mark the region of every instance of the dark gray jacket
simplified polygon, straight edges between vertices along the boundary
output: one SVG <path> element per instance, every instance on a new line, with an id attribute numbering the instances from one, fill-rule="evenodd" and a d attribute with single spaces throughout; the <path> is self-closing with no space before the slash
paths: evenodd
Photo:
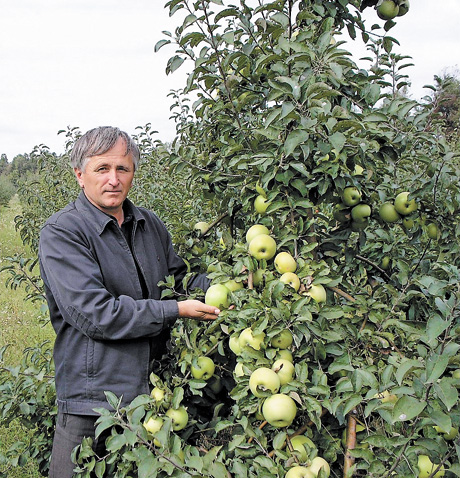
<path id="1" fill-rule="evenodd" d="M 132 252 L 116 220 L 91 204 L 82 192 L 76 200 L 50 218 L 41 231 L 39 250 L 40 268 L 50 312 L 51 321 L 56 333 L 54 352 L 58 406 L 61 411 L 74 414 L 95 415 L 94 407 L 109 408 L 103 391 L 110 391 L 123 398 L 124 406 L 138 395 L 149 392 L 149 360 L 151 346 L 155 347 L 155 337 L 172 326 L 178 315 L 178 306 L 176 300 L 160 300 L 161 290 L 156 284 L 168 275 L 175 275 L 177 285 L 186 273 L 186 264 L 174 251 L 170 235 L 158 217 L 146 209 L 133 206 L 129 199 L 125 201 L 125 216 L 133 215 L 132 240 Z M 210 281 L 203 275 L 197 275 L 189 284 L 189 288 L 198 287 L 206 291 Z M 144 299 L 139 274 L 143 274 L 148 298 Z"/>

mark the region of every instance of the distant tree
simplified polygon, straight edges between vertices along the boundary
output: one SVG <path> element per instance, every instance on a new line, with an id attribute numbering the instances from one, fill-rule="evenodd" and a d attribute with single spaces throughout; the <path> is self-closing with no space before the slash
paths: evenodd
<path id="1" fill-rule="evenodd" d="M 432 96 L 434 104 L 434 113 L 440 114 L 445 123 L 445 131 L 447 136 L 452 139 L 459 136 L 460 112 L 460 72 L 458 70 L 451 72 L 444 71 L 441 76 L 434 75 L 435 89 Z"/>
<path id="2" fill-rule="evenodd" d="M 7 173 L 8 167 L 9 166 L 8 159 L 6 154 L 1 154 L 0 159 L 0 175 Z"/>

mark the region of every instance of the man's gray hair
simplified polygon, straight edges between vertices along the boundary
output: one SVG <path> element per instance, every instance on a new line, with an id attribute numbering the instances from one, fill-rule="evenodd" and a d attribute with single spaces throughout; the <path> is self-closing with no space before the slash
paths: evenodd
<path id="1" fill-rule="evenodd" d="M 140 151 L 138 146 L 128 134 L 118 128 L 109 126 L 104 126 L 91 129 L 81 136 L 75 143 L 70 156 L 71 166 L 84 172 L 87 162 L 91 157 L 104 154 L 112 148 L 120 137 L 126 142 L 126 155 L 132 154 L 134 166 L 136 170 L 140 157 Z"/>

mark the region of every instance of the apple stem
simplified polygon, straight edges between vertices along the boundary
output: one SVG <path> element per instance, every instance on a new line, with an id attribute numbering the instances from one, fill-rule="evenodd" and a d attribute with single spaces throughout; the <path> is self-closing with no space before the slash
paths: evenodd
<path id="1" fill-rule="evenodd" d="M 355 448 L 356 442 L 356 420 L 352 413 L 356 413 L 356 410 L 353 410 L 348 416 L 347 430 L 346 449 L 344 459 L 343 477 L 348 478 L 352 476 L 352 471 L 350 475 L 350 471 L 354 463 L 354 457 L 348 451 Z"/>

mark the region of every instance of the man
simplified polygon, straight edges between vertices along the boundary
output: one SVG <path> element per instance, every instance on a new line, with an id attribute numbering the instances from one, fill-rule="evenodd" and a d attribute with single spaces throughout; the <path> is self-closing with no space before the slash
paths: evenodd
<path id="1" fill-rule="evenodd" d="M 57 422 L 50 467 L 50 478 L 72 477 L 74 465 L 70 458 L 72 449 L 79 444 L 84 436 L 94 437 L 95 408 L 108 406 L 103 391 L 110 391 L 122 398 L 122 403 L 127 404 L 140 394 L 149 393 L 149 364 L 158 349 L 162 347 L 177 317 L 205 320 L 214 320 L 220 311 L 197 300 L 160 300 L 161 291 L 157 284 L 168 275 L 174 275 L 179 285 L 186 272 L 185 263 L 174 251 L 170 236 L 162 222 L 151 211 L 136 207 L 127 199 L 140 154 L 137 146 L 125 132 L 113 127 L 100 127 L 89 131 L 76 141 L 71 156 L 71 162 L 82 191 L 76 200 L 50 218 L 41 230 L 39 250 L 40 268 L 53 327 L 56 333 L 54 353 L 58 410 Z M 189 289 L 198 287 L 206 291 L 210 281 L 203 275 L 196 275 L 189 283 Z M 96 452 L 104 450 L 104 443 L 94 442 Z"/>

